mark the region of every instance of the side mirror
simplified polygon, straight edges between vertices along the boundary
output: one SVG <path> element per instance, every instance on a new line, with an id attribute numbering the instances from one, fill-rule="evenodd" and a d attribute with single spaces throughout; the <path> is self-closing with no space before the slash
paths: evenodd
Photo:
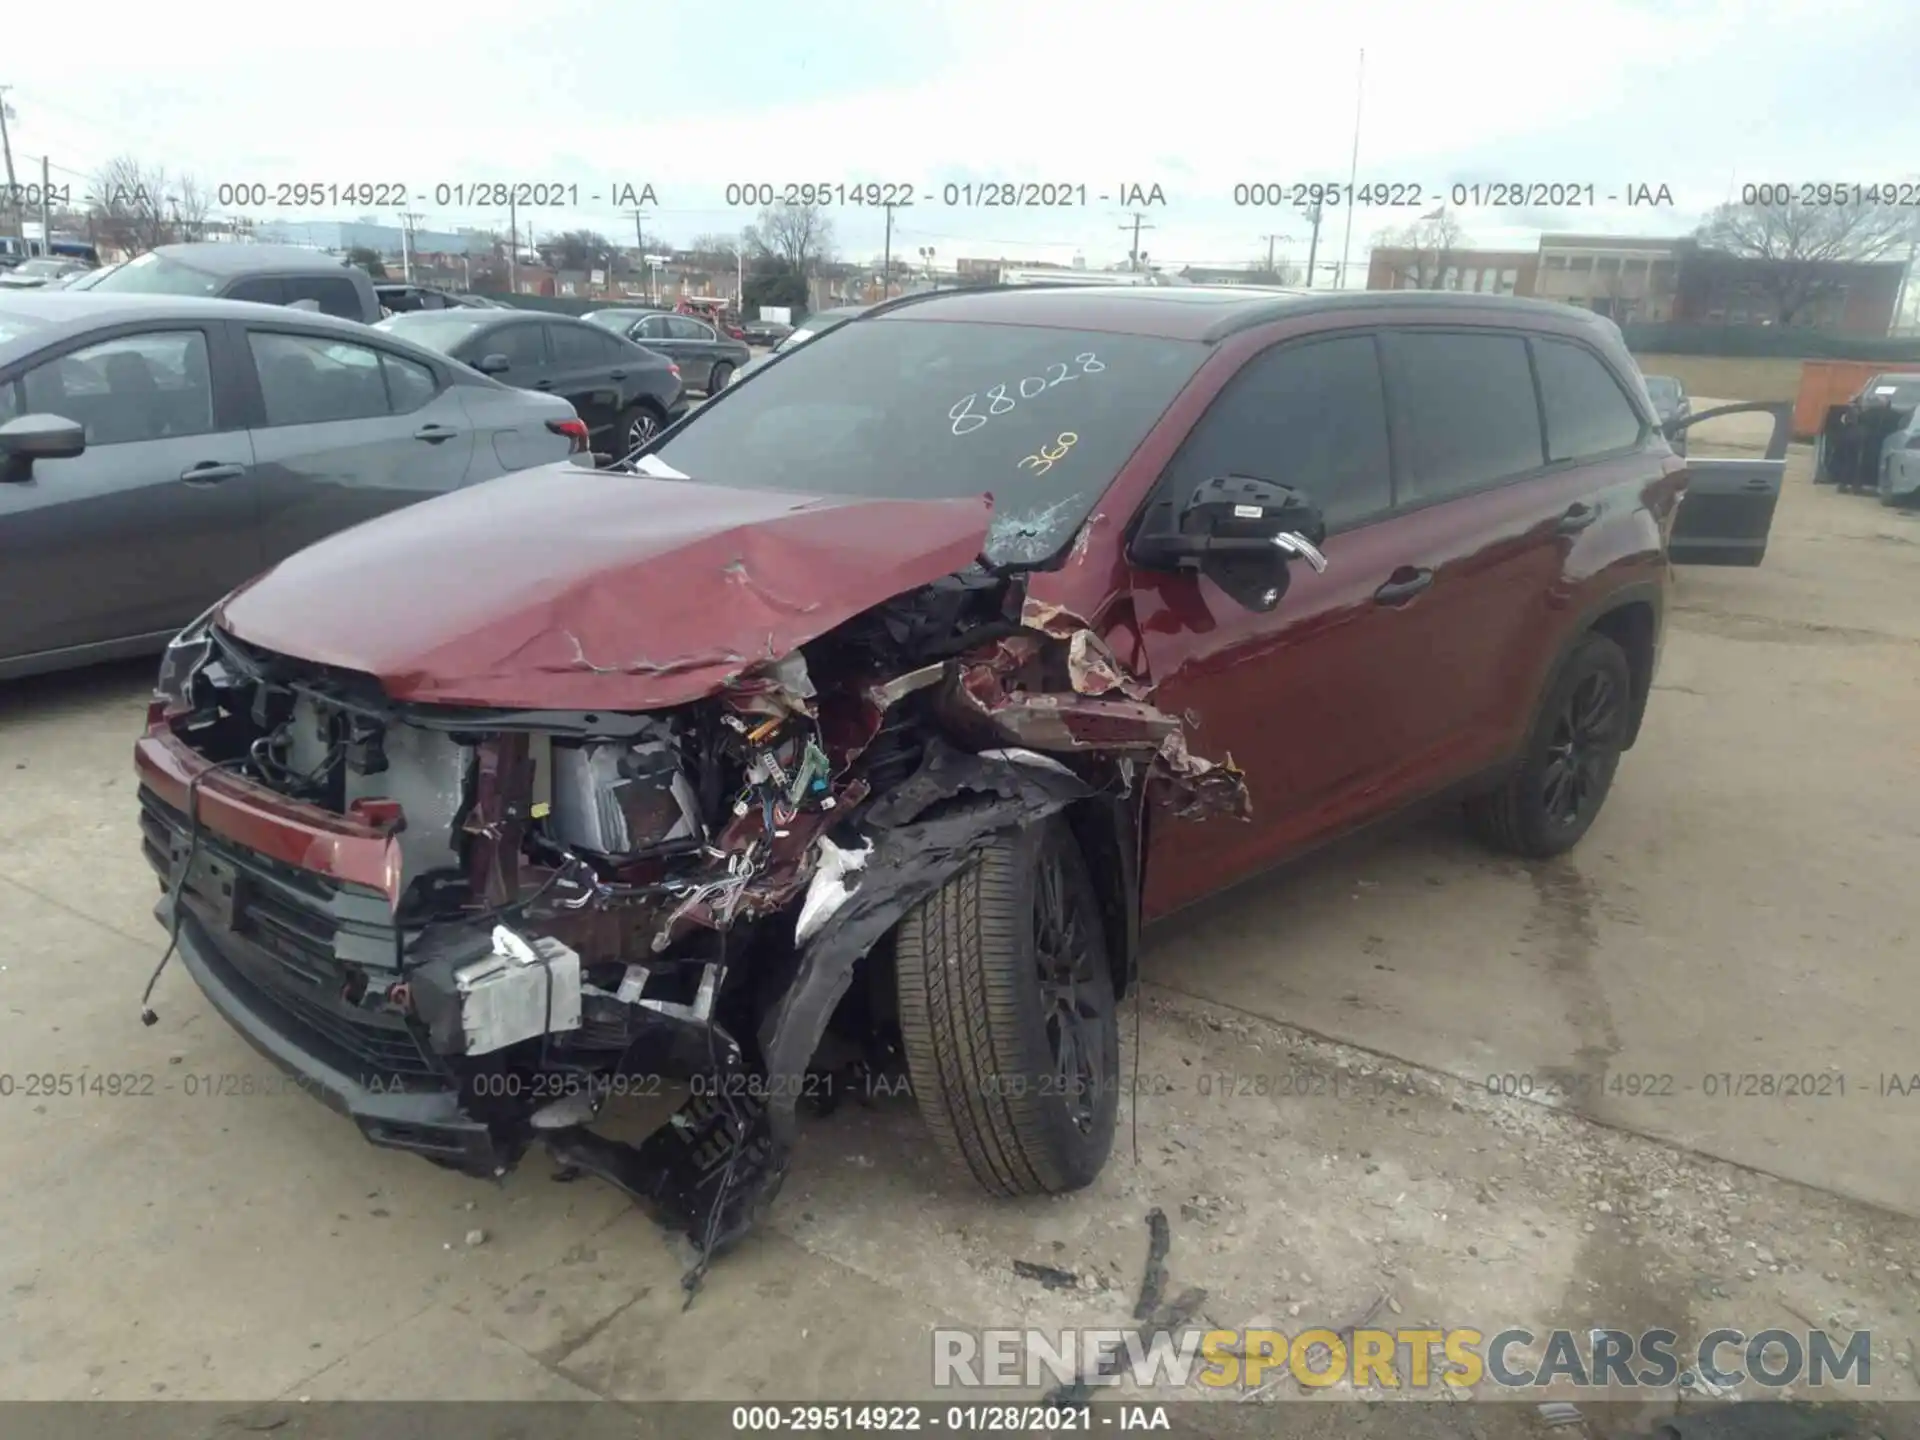
<path id="1" fill-rule="evenodd" d="M 494 375 L 506 372 L 510 369 L 510 363 L 506 355 L 499 353 L 491 353 L 481 358 L 474 366 L 481 374 Z"/>
<path id="2" fill-rule="evenodd" d="M 33 463 L 38 460 L 78 457 L 86 448 L 85 430 L 81 424 L 57 415 L 31 413 L 0 426 L 0 483 L 23 483 L 31 477 Z"/>
<path id="3" fill-rule="evenodd" d="M 1238 603 L 1262 614 L 1276 607 L 1290 585 L 1290 559 L 1301 558 L 1319 574 L 1328 567 L 1319 546 L 1325 540 L 1325 519 L 1308 497 L 1294 488 L 1251 477 L 1228 475 L 1203 481 L 1179 509 L 1172 532 L 1138 535 L 1131 550 L 1136 562 L 1149 568 L 1196 571 L 1206 575 Z"/>

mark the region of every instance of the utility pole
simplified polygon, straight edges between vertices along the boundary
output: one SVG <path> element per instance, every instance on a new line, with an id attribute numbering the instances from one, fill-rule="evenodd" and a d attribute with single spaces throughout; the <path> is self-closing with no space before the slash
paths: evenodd
<path id="1" fill-rule="evenodd" d="M 1145 216 L 1138 212 L 1130 212 L 1132 216 L 1131 226 L 1124 225 L 1118 228 L 1124 231 L 1132 229 L 1132 248 L 1130 252 L 1131 269 L 1136 273 L 1140 270 L 1142 257 L 1139 246 L 1139 236 L 1142 229 L 1151 229 L 1157 227 L 1145 223 Z"/>
<path id="2" fill-rule="evenodd" d="M 893 202 L 884 202 L 886 214 L 885 225 L 885 244 L 883 254 L 883 300 L 890 298 L 890 281 L 891 269 L 890 264 L 891 246 L 892 213 L 895 206 Z"/>
<path id="3" fill-rule="evenodd" d="M 8 206 L 14 213 L 17 225 L 20 209 L 20 202 L 9 136 L 6 126 L 8 107 L 5 96 L 12 86 L 0 85 L 0 151 L 4 151 Z M 24 233 L 16 228 L 24 250 Z"/>
<path id="4" fill-rule="evenodd" d="M 517 209 L 510 189 L 509 201 L 510 235 L 508 250 L 509 292 L 517 295 L 517 254 L 519 243 L 517 224 Z"/>
<path id="5" fill-rule="evenodd" d="M 1354 210 L 1353 198 L 1357 187 L 1357 169 L 1360 140 L 1362 107 L 1364 95 L 1364 47 L 1359 51 L 1359 65 L 1356 96 L 1356 116 L 1350 170 L 1350 179 L 1346 199 L 1346 219 L 1337 288 L 1346 289 L 1347 269 Z"/>
<path id="6" fill-rule="evenodd" d="M 52 241 L 50 214 L 50 174 L 48 157 L 43 156 L 41 162 L 40 218 L 42 233 L 43 254 L 51 256 L 52 252 Z"/>
<path id="7" fill-rule="evenodd" d="M 412 245 L 411 240 L 414 224 L 424 217 L 419 213 L 402 211 L 400 215 L 403 222 L 402 241 L 403 278 L 408 283 L 413 283 Z"/>
<path id="8" fill-rule="evenodd" d="M 635 226 L 636 246 L 646 279 L 646 295 L 649 302 L 653 302 L 654 296 L 653 267 L 647 262 L 643 231 L 643 221 L 646 216 L 641 208 L 636 207 L 631 211 Z"/>
<path id="9" fill-rule="evenodd" d="M 1278 278 L 1275 269 L 1275 241 L 1291 238 L 1283 235 L 1269 234 L 1263 237 L 1267 241 L 1268 247 L 1266 272 L 1269 277 Z"/>
<path id="10" fill-rule="evenodd" d="M 1309 205 L 1301 207 L 1302 215 L 1311 223 L 1311 232 L 1305 284 L 1307 288 L 1313 288 L 1316 269 L 1317 249 L 1324 212 L 1324 203 L 1317 201 Z"/>

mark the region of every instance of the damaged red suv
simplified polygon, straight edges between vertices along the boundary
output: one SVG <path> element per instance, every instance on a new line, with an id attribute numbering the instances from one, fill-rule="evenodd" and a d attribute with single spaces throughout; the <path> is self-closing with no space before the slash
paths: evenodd
<path id="1" fill-rule="evenodd" d="M 1133 981 L 1139 926 L 1392 810 L 1457 794 L 1488 841 L 1524 856 L 1562 852 L 1586 832 L 1641 721 L 1660 633 L 1670 527 L 1685 478 L 1616 330 L 1567 307 L 1470 295 L 1024 288 L 924 294 L 882 305 L 736 384 L 622 468 L 530 470 L 403 510 L 320 542 L 237 590 L 172 644 L 137 758 L 145 847 L 165 891 L 156 913 L 205 996 L 249 1041 L 382 1144 L 491 1176 L 542 1144 L 563 1166 L 604 1176 L 712 1251 L 752 1225 L 786 1173 L 801 1104 L 830 1102 L 863 1069 L 903 1068 L 937 1144 L 993 1194 L 1060 1192 L 1089 1184 L 1108 1157 L 1118 1111 L 1117 1003 Z M 679 1082 L 690 1094 L 671 1122 L 630 1146 L 592 1129 L 605 1103 Z"/>

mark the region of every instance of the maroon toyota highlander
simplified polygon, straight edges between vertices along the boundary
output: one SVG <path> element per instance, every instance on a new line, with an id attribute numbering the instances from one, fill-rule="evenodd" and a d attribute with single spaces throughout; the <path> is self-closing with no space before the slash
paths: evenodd
<path id="1" fill-rule="evenodd" d="M 1089 1184 L 1108 1157 L 1118 1113 L 1118 1002 L 1133 981 L 1140 926 L 1410 803 L 1455 796 L 1489 844 L 1529 858 L 1564 852 L 1589 829 L 1641 724 L 1656 661 L 1671 559 L 1758 564 L 1779 489 L 1780 458 L 1683 461 L 1672 452 L 1617 328 L 1568 306 L 1479 296 L 1114 287 L 940 292 L 886 303 L 749 375 L 619 468 L 530 470 L 413 506 L 315 544 L 237 590 L 172 644 L 137 758 L 145 847 L 165 892 L 156 913 L 204 995 L 249 1041 L 380 1143 L 482 1176 L 500 1174 L 532 1146 L 615 1183 L 713 1253 L 761 1215 L 787 1169 L 800 1104 L 826 1105 L 865 1067 L 903 1070 L 937 1144 L 992 1194 L 1056 1193 Z M 595 1132 L 605 1105 L 667 1086 L 682 1107 L 637 1146 Z"/>

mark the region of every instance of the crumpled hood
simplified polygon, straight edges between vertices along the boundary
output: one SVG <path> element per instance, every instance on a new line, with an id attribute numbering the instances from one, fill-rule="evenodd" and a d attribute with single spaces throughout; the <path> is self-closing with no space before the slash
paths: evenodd
<path id="1" fill-rule="evenodd" d="M 232 594 L 216 612 L 215 622 L 238 639 L 276 652 L 376 676 L 395 700 L 508 708 L 636 710 L 679 705 L 713 693 L 750 664 L 778 659 L 871 606 L 969 565 L 982 551 L 991 516 L 988 499 L 875 500 L 742 489 L 595 470 L 567 463 L 524 471 L 393 512 L 304 549 Z"/>

